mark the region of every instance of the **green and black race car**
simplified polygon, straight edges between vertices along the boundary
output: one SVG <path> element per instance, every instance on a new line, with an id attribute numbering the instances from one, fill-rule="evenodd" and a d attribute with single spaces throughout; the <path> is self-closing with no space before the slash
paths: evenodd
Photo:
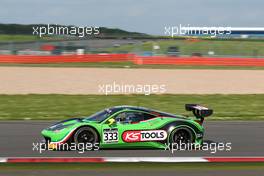
<path id="1" fill-rule="evenodd" d="M 162 148 L 171 143 L 187 143 L 202 144 L 204 132 L 204 129 L 202 125 L 205 117 L 209 116 L 214 112 L 210 109 L 196 104 L 186 104 L 185 107 L 187 111 L 192 111 L 195 117 L 191 118 L 179 115 L 175 115 L 168 113 L 141 107 L 127 106 L 117 106 L 100 111 L 86 118 L 74 118 L 59 122 L 43 130 L 42 134 L 49 146 L 55 146 L 66 143 L 71 144 L 88 143 L 93 144 L 97 143 L 99 148 Z"/>

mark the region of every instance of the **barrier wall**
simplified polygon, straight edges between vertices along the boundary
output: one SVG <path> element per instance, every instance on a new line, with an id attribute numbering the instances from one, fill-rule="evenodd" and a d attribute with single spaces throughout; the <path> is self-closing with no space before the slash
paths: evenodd
<path id="1" fill-rule="evenodd" d="M 32 64 L 37 63 L 35 64 L 44 63 L 61 63 L 80 62 L 115 62 L 130 61 L 134 58 L 134 54 L 87 54 L 83 55 L 69 55 L 49 56 L 44 56 L 24 55 L 0 55 L 0 63 L 30 63 Z"/>
<path id="2" fill-rule="evenodd" d="M 190 65 L 197 66 L 195 65 L 202 66 L 256 66 L 260 67 L 264 66 L 264 58 L 235 58 L 231 57 L 227 58 L 205 57 L 177 57 L 155 56 L 137 56 L 133 54 L 86 54 L 84 55 L 70 55 L 48 56 L 43 56 L 21 55 L 0 55 L 0 63 L 15 63 L 19 64 L 26 63 L 36 64 L 47 63 L 60 63 L 83 62 L 119 62 L 132 61 L 136 64 L 152 64 L 173 65 Z"/>
<path id="3" fill-rule="evenodd" d="M 137 56 L 133 61 L 137 64 L 150 64 L 171 65 L 180 65 L 207 66 L 264 66 L 264 58 L 223 58 L 203 57 L 165 57 L 159 56 L 145 57 L 141 57 Z"/>

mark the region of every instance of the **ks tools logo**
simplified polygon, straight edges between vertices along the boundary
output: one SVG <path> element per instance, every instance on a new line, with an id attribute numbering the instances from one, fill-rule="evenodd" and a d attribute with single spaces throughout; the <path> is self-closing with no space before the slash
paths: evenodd
<path id="1" fill-rule="evenodd" d="M 163 130 L 147 130 L 145 131 L 125 131 L 122 135 L 122 137 L 123 141 L 128 142 L 136 142 L 153 141 L 161 141 L 166 139 L 167 137 L 167 132 Z"/>

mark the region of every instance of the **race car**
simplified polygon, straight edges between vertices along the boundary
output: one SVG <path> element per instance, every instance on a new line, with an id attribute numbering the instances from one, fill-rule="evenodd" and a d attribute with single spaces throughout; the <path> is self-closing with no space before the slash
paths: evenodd
<path id="1" fill-rule="evenodd" d="M 81 144 L 79 143 L 88 144 L 98 144 L 100 149 L 107 148 L 163 148 L 170 143 L 179 144 L 188 144 L 186 143 L 202 144 L 203 140 L 204 132 L 203 124 L 204 118 L 210 116 L 213 112 L 213 110 L 196 104 L 185 104 L 185 110 L 193 112 L 194 116 L 193 118 L 180 115 L 176 115 L 142 107 L 128 106 L 117 106 L 105 109 L 85 118 L 73 118 L 59 122 L 45 129 L 41 132 L 45 139 L 46 143 L 50 146 L 57 146 L 61 144 Z"/>

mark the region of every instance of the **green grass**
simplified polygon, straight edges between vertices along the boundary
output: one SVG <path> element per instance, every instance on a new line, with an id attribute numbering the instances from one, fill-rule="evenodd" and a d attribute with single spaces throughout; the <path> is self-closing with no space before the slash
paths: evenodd
<path id="1" fill-rule="evenodd" d="M 49 120 L 54 119 L 54 120 L 70 118 L 71 117 L 76 117 L 87 116 L 104 108 L 105 108 L 117 105 L 127 105 L 142 106 L 160 110 L 177 114 L 191 115 L 191 113 L 185 111 L 184 106 L 185 103 L 196 103 L 208 106 L 214 109 L 214 115 L 207 120 L 264 120 L 264 94 L 250 95 L 170 95 L 151 95 L 147 96 L 143 95 L 67 95 L 60 95 L 52 94 L 50 95 L 0 95 L 0 120 L 18 120 L 27 118 L 35 120 Z"/>
<path id="2" fill-rule="evenodd" d="M 56 41 L 59 40 L 64 40 L 64 38 L 60 36 L 46 36 L 40 37 L 36 35 L 24 35 L 20 34 L 16 35 L 10 34 L 11 35 L 5 34 L 0 34 L 0 42 L 24 42 L 37 41 L 41 41 L 56 40 Z"/>
<path id="3" fill-rule="evenodd" d="M 137 65 L 131 62 L 92 62 L 90 63 L 59 63 L 35 64 L 13 64 L 7 63 L 9 64 L 1 63 L 0 62 L 0 67 L 2 66 L 7 67 L 5 66 L 15 67 L 19 66 L 24 67 L 80 67 L 97 68 L 141 68 Z M 263 68 L 264 70 L 264 67 Z"/>
<path id="4" fill-rule="evenodd" d="M 19 41 L 35 41 L 40 39 L 36 36 L 32 35 L 12 35 L 0 34 L 0 42 L 4 42 L 15 41 L 21 42 Z"/>
<path id="5" fill-rule="evenodd" d="M 236 70 L 263 70 L 264 68 L 264 67 L 256 67 L 236 66 L 189 66 L 169 65 L 138 65 L 131 62 L 99 62 L 97 63 L 61 63 L 41 64 L 6 64 L 0 63 L 0 68 L 1 66 L 6 67 L 6 66 L 15 67 L 74 67 L 93 68 L 135 68 L 140 69 L 144 68 L 149 69 L 207 69 Z"/>
<path id="6" fill-rule="evenodd" d="M 264 163 L 58 163 L 54 164 L 46 163 L 29 163 L 25 164 L 21 163 L 11 164 L 0 164 L 0 171 L 27 170 L 50 170 L 50 171 L 55 170 L 78 170 L 101 171 L 115 171 L 113 170 L 124 171 L 130 170 L 137 171 L 151 170 L 153 171 L 158 170 L 156 171 L 162 170 L 166 171 L 175 170 L 192 170 L 200 171 L 231 170 L 264 170 Z"/>
<path id="7" fill-rule="evenodd" d="M 153 41 L 145 42 L 140 45 L 124 45 L 117 47 L 108 48 L 107 51 L 112 52 L 120 52 L 129 51 L 127 52 L 152 51 L 153 49 L 153 44 L 156 44 L 160 46 L 160 50 L 155 53 L 158 54 L 162 54 L 166 53 L 168 47 L 173 46 L 178 46 L 181 54 L 186 55 L 190 55 L 193 53 L 200 53 L 204 55 L 208 55 L 208 51 L 214 51 L 215 55 L 226 55 L 249 56 L 264 56 L 264 41 L 257 41 L 241 40 L 237 41 L 227 40 L 200 40 L 195 42 L 186 40 L 162 40 L 154 42 Z"/>

